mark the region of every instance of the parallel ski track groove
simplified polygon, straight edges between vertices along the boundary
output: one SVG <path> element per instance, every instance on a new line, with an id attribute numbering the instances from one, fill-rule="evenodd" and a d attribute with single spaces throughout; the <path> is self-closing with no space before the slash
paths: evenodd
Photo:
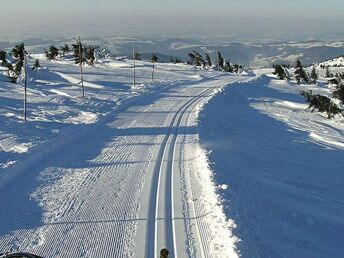
<path id="1" fill-rule="evenodd" d="M 186 111 L 198 100 L 201 99 L 213 90 L 212 88 L 208 88 L 196 96 L 191 98 L 189 101 L 182 105 L 174 115 L 170 123 L 169 129 L 162 142 L 159 150 L 156 163 L 153 174 L 153 183 L 150 192 L 148 218 L 154 218 L 154 220 L 150 219 L 148 220 L 148 224 L 146 236 L 147 241 L 145 251 L 146 257 L 158 257 L 159 250 L 157 246 L 157 240 L 158 236 L 157 229 L 158 214 L 159 200 L 159 190 L 161 183 L 162 166 L 164 161 L 164 157 L 168 151 L 171 156 L 172 154 L 171 164 L 168 166 L 173 168 L 173 161 L 174 153 L 178 132 L 178 128 Z M 166 173 L 170 173 L 170 177 L 166 177 L 166 181 L 171 180 L 170 185 L 166 191 L 171 191 L 165 196 L 170 196 L 171 198 L 166 206 L 171 206 L 169 217 L 173 218 L 170 221 L 165 218 L 166 227 L 171 230 L 172 237 L 165 232 L 166 243 L 170 242 L 170 246 L 173 246 L 173 249 L 169 249 L 170 257 L 177 257 L 175 242 L 174 217 L 173 193 L 171 192 L 173 188 L 172 183 L 173 185 L 173 171 L 170 170 Z M 169 149 L 167 142 L 172 135 L 171 145 Z M 174 127 L 176 131 L 173 133 Z"/>

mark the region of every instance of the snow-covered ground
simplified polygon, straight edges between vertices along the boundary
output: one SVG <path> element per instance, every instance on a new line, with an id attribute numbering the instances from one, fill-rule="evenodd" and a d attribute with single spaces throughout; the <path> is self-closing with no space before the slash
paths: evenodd
<path id="1" fill-rule="evenodd" d="M 264 75 L 271 73 L 271 69 L 256 71 L 260 76 L 248 83 L 231 85 L 211 100 L 200 113 L 199 125 L 201 144 L 206 150 L 215 181 L 219 187 L 218 191 L 222 197 L 227 217 L 233 219 L 236 225 L 234 235 L 240 239 L 237 245 L 238 252 L 244 257 L 343 257 L 344 225 L 344 169 L 344 119 L 337 117 L 333 120 L 326 119 L 326 115 L 310 112 L 298 91 L 311 89 L 328 96 L 330 92 L 330 86 L 324 84 L 322 78 L 318 86 L 299 85 L 273 79 Z"/>
<path id="2" fill-rule="evenodd" d="M 5 82 L 3 76 L 0 85 L 1 160 L 0 181 L 1 194 L 0 203 L 0 251 L 28 251 L 47 257 L 154 257 L 164 247 L 168 248 L 172 257 L 236 257 L 235 245 L 236 239 L 231 233 L 235 223 L 226 219 L 209 170 L 205 154 L 198 145 L 196 121 L 199 108 L 223 87 L 233 82 L 251 80 L 249 76 L 237 76 L 202 70 L 195 76 L 192 67 L 184 65 L 158 64 L 156 68 L 156 81 L 151 83 L 151 63 L 138 62 L 136 87 L 132 88 L 132 69 L 130 61 L 119 61 L 104 60 L 94 67 L 84 67 L 86 98 L 82 99 L 79 81 L 79 67 L 68 60 L 46 62 L 41 55 L 34 55 L 30 62 L 39 57 L 43 67 L 38 71 L 30 71 L 28 98 L 28 122 L 22 122 L 22 104 L 23 90 L 22 86 Z"/>
<path id="3" fill-rule="evenodd" d="M 0 82 L 0 185 L 0 251 L 28 251 L 47 257 L 155 257 L 164 246 L 170 250 L 170 257 L 296 257 L 341 257 L 344 250 L 341 244 L 344 239 L 344 192 L 343 188 L 344 138 L 344 119 L 339 117 L 329 121 L 324 114 L 310 112 L 299 94 L 300 90 L 312 90 L 329 96 L 331 87 L 322 77 L 317 86 L 300 85 L 274 79 L 270 69 L 257 70 L 255 76 L 232 75 L 202 69 L 195 75 L 192 67 L 186 65 L 156 64 L 156 81 L 151 82 L 151 63 L 137 61 L 137 86 L 132 86 L 132 62 L 127 60 L 99 60 L 95 67 L 85 66 L 84 71 L 86 97 L 82 98 L 78 66 L 67 57 L 61 60 L 47 62 L 41 54 L 35 54 L 30 56 L 30 65 L 38 57 L 43 67 L 37 71 L 29 70 L 28 111 L 28 122 L 22 122 L 23 88 L 20 84 L 10 84 L 1 73 Z M 335 67 L 330 72 L 342 72 L 342 68 Z M 320 74 L 325 72 L 318 67 Z"/>

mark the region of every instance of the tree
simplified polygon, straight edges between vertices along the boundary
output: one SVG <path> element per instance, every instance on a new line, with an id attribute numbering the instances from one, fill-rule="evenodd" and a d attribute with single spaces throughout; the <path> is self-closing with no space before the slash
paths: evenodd
<path id="1" fill-rule="evenodd" d="M 8 64 L 7 69 L 8 69 L 7 71 L 8 77 L 12 83 L 16 83 L 18 78 L 18 75 L 14 68 L 12 64 Z"/>
<path id="2" fill-rule="evenodd" d="M 325 78 L 329 78 L 333 77 L 333 73 L 332 75 L 331 73 L 328 65 L 326 68 L 326 71 Z"/>
<path id="3" fill-rule="evenodd" d="M 318 110 L 318 112 L 326 112 L 329 119 L 333 118 L 335 115 L 340 114 L 344 116 L 344 111 L 339 108 L 331 99 L 325 96 L 319 95 L 313 95 L 312 91 L 311 90 L 307 92 L 303 91 L 299 92 L 305 99 L 306 103 L 310 104 L 309 105 L 308 109 L 311 109 L 312 114 L 315 110 Z"/>
<path id="4" fill-rule="evenodd" d="M 81 41 L 80 36 L 79 39 L 76 39 L 76 44 L 72 44 L 73 48 L 74 55 L 75 59 L 75 63 L 80 65 L 80 76 L 82 91 L 82 96 L 84 99 L 85 95 L 85 92 L 83 74 L 83 64 L 85 60 L 84 53 L 85 53 L 85 49 L 82 44 Z"/>
<path id="5" fill-rule="evenodd" d="M 33 68 L 32 66 L 32 70 L 35 70 L 39 68 L 40 67 L 41 67 L 39 60 L 40 59 L 36 59 Z"/>
<path id="6" fill-rule="evenodd" d="M 158 60 L 158 58 L 156 54 L 153 54 L 152 59 L 151 57 L 152 67 L 152 82 L 154 79 L 155 65 L 155 64 Z"/>
<path id="7" fill-rule="evenodd" d="M 69 53 L 70 49 L 68 45 L 66 43 L 65 45 L 60 47 L 61 52 L 62 50 L 62 55 L 64 56 Z"/>
<path id="8" fill-rule="evenodd" d="M 205 59 L 206 65 L 206 66 L 210 68 L 211 66 L 212 68 L 212 62 L 209 54 L 207 53 L 205 53 L 205 57 L 206 61 Z"/>
<path id="9" fill-rule="evenodd" d="M 280 65 L 275 65 L 273 66 L 275 70 L 273 73 L 274 75 L 278 75 L 276 76 L 281 80 L 285 80 L 287 78 L 287 74 L 284 68 Z"/>
<path id="10" fill-rule="evenodd" d="M 233 67 L 231 65 L 229 60 L 227 60 L 226 59 L 225 64 L 223 68 L 224 71 L 232 73 L 233 71 Z"/>
<path id="11" fill-rule="evenodd" d="M 4 51 L 0 51 L 0 58 L 1 64 L 2 66 L 6 66 L 7 62 L 6 57 L 6 52 Z"/>
<path id="12" fill-rule="evenodd" d="M 343 106 L 344 104 L 344 84 L 342 81 L 340 84 L 336 85 L 334 91 L 332 93 L 333 97 L 334 97 L 340 100 Z"/>
<path id="13" fill-rule="evenodd" d="M 96 47 L 90 46 L 89 46 L 85 48 L 85 58 L 88 64 L 92 66 L 93 66 L 96 58 L 95 55 L 95 51 Z"/>
<path id="14" fill-rule="evenodd" d="M 218 64 L 219 70 L 223 70 L 224 68 L 224 60 L 221 53 L 220 52 L 219 50 L 218 53 Z"/>
<path id="15" fill-rule="evenodd" d="M 313 66 L 310 77 L 311 77 L 311 84 L 317 84 L 318 76 L 317 72 L 314 66 Z"/>
<path id="16" fill-rule="evenodd" d="M 11 82 L 16 83 L 17 80 L 21 74 L 24 63 L 25 55 L 25 47 L 23 43 L 20 44 L 15 46 L 12 50 L 13 57 L 17 59 L 15 64 L 14 65 L 9 65 L 8 68 L 8 75 L 11 81 Z"/>
<path id="17" fill-rule="evenodd" d="M 49 48 L 49 51 L 45 50 L 45 53 L 48 60 L 55 60 L 58 55 L 59 55 L 59 51 L 58 48 L 54 47 L 56 46 L 51 45 Z"/>
<path id="18" fill-rule="evenodd" d="M 140 53 L 136 52 L 135 51 L 134 56 L 135 60 L 141 60 L 141 57 Z"/>
<path id="19" fill-rule="evenodd" d="M 302 64 L 300 60 L 297 60 L 295 73 L 295 77 L 297 81 L 298 84 L 302 84 L 300 83 L 303 82 L 303 81 L 308 83 L 309 79 L 308 80 L 308 76 L 306 72 L 303 68 Z"/>
<path id="20" fill-rule="evenodd" d="M 72 44 L 73 52 L 76 64 L 84 63 L 85 62 L 84 51 L 85 50 L 83 46 L 83 45 L 80 40 L 79 41 L 78 39 L 76 44 Z"/>

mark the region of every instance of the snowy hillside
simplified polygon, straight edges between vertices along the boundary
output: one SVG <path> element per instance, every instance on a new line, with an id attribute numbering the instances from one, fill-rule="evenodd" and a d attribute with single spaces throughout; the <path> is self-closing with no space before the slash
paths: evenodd
<path id="1" fill-rule="evenodd" d="M 334 59 L 319 63 L 318 66 L 323 66 L 328 67 L 326 66 L 333 67 L 344 67 L 344 57 L 337 57 L 339 58 L 334 58 Z"/>
<path id="2" fill-rule="evenodd" d="M 202 146 L 207 150 L 210 163 L 224 203 L 226 215 L 237 224 L 233 234 L 240 239 L 237 247 L 241 257 L 342 257 L 344 251 L 342 243 L 344 239 L 344 207 L 343 203 L 344 189 L 342 183 L 344 179 L 343 169 L 344 163 L 344 119 L 339 117 L 333 120 L 327 119 L 325 115 L 309 111 L 298 91 L 311 89 L 316 92 L 329 95 L 331 86 L 321 83 L 317 86 L 302 85 L 273 79 L 264 75 L 270 71 L 255 71 L 263 75 L 249 83 L 231 85 L 210 101 L 200 115 L 200 137 Z"/>

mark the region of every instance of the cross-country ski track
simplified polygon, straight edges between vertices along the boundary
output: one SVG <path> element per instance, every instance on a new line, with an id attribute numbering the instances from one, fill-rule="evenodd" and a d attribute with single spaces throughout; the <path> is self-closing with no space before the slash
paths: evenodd
<path id="1" fill-rule="evenodd" d="M 39 155 L 34 161 L 18 168 L 8 180 L 2 179 L 0 186 L 3 191 L 0 206 L 7 209 L 0 214 L 1 233 L 0 238 L 0 251 L 18 250 L 30 252 L 47 257 L 157 257 L 161 249 L 165 247 L 170 251 L 170 257 L 225 257 L 237 256 L 228 236 L 221 234 L 221 226 L 225 223 L 212 214 L 212 208 L 205 205 L 203 201 L 205 194 L 203 182 L 199 176 L 196 148 L 198 144 L 197 127 L 197 109 L 205 103 L 222 88 L 228 84 L 252 79 L 252 77 L 220 75 L 210 78 L 205 78 L 195 81 L 185 82 L 138 99 L 122 110 L 112 114 L 101 121 L 92 129 L 64 142 L 54 149 Z M 218 242 L 225 243 L 228 240 L 228 246 L 221 246 Z"/>

